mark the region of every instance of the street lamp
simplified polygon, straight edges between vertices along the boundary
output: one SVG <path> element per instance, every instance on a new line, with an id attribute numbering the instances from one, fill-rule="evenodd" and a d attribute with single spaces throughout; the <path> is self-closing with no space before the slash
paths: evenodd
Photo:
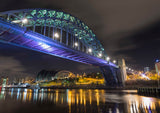
<path id="1" fill-rule="evenodd" d="M 114 65 L 116 62 L 116 60 L 113 60 Z"/>
<path id="2" fill-rule="evenodd" d="M 54 36 L 55 38 L 59 38 L 59 34 L 57 33 L 55 33 Z"/>
<path id="3" fill-rule="evenodd" d="M 106 60 L 109 61 L 110 59 L 110 57 L 107 57 Z"/>
<path id="4" fill-rule="evenodd" d="M 76 41 L 74 45 L 77 47 L 78 45 L 78 43 Z"/>
<path id="5" fill-rule="evenodd" d="M 91 54 L 92 50 L 91 47 L 90 49 L 89 47 L 88 52 L 90 52 Z"/>
<path id="6" fill-rule="evenodd" d="M 102 57 L 102 54 L 100 53 L 97 55 L 100 57 Z"/>
<path id="7" fill-rule="evenodd" d="M 28 23 L 28 19 L 26 18 L 24 18 L 21 20 L 23 24 L 27 24 Z"/>

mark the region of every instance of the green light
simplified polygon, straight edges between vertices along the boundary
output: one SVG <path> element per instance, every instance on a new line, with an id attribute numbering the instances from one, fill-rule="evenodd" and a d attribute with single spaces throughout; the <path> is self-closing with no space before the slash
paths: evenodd
<path id="1" fill-rule="evenodd" d="M 63 12 L 57 12 L 56 17 L 56 18 L 60 18 L 58 19 L 62 18 L 63 14 Z"/>

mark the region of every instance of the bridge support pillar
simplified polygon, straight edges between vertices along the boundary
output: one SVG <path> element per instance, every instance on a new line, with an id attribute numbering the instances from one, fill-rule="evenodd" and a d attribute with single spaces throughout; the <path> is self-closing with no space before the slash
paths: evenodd
<path id="1" fill-rule="evenodd" d="M 123 84 L 120 70 L 121 69 L 110 66 L 101 66 L 100 69 L 104 77 L 106 84 L 106 86 L 111 87 L 123 87 Z"/>

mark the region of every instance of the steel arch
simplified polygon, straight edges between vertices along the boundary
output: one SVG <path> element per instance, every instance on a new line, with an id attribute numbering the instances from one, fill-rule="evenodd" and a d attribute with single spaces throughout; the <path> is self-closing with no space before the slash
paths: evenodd
<path id="1" fill-rule="evenodd" d="M 63 42 L 63 35 L 65 35 L 66 40 L 65 44 L 68 45 L 69 45 L 70 42 L 70 46 L 74 48 L 87 53 L 93 55 L 97 57 L 101 57 L 102 59 L 106 59 L 107 55 L 102 46 L 102 45 L 90 28 L 80 20 L 70 14 L 60 11 L 48 9 L 43 9 L 38 8 L 34 9 L 27 9 L 15 10 L 3 12 L 0 13 L 0 17 L 4 18 L 5 19 L 10 22 L 20 24 L 18 25 L 23 26 L 30 30 L 35 31 L 44 35 L 51 38 L 54 38 L 55 41 L 54 35 L 53 37 L 54 32 L 59 32 L 60 36 L 59 42 Z M 25 24 L 23 24 L 23 19 L 27 19 L 28 22 Z M 78 47 L 75 47 L 74 44 L 76 42 L 78 43 Z M 92 53 L 89 52 L 88 49 L 92 48 Z M 37 31 L 38 27 L 40 27 L 40 31 L 39 32 Z M 102 58 L 100 55 L 98 54 L 102 54 Z M 68 39 L 70 36 L 70 40 Z M 62 32 L 66 31 L 65 32 L 65 33 Z"/>

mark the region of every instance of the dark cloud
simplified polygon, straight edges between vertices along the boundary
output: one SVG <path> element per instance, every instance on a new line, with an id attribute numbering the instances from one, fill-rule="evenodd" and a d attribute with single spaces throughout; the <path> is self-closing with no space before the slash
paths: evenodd
<path id="1" fill-rule="evenodd" d="M 159 22 L 160 18 L 160 0 L 123 0 L 119 1 L 103 0 L 100 1 L 96 0 L 6 0 L 0 3 L 0 11 L 14 10 L 18 9 L 33 8 L 43 8 L 56 9 L 64 11 L 69 13 L 77 17 L 83 21 L 91 28 L 98 38 L 102 43 L 106 51 L 111 57 L 116 59 L 119 58 L 126 58 L 128 65 L 132 64 L 133 65 L 137 65 L 142 67 L 147 65 L 152 66 L 154 65 L 154 59 L 160 57 L 159 53 L 160 48 L 158 45 L 160 42 L 159 37 L 159 33 L 158 31 L 160 26 Z M 29 70 L 35 69 L 35 66 L 29 63 L 34 61 L 38 64 L 37 69 L 47 68 L 51 67 L 47 59 L 50 59 L 50 56 L 45 56 L 45 55 L 32 52 L 33 56 L 40 55 L 40 59 L 42 63 L 37 62 L 40 60 L 35 57 L 33 59 L 32 56 L 25 57 L 32 61 L 25 62 L 25 59 L 20 59 L 22 58 L 18 56 L 22 56 L 27 53 L 19 52 L 22 50 L 13 50 L 18 52 L 13 55 L 5 53 L 6 56 L 13 58 L 10 56 L 15 56 L 14 59 L 18 62 L 20 60 L 19 64 L 22 65 Z"/>
<path id="2" fill-rule="evenodd" d="M 132 60 L 129 60 L 130 64 L 136 64 L 134 63 L 141 64 L 141 66 L 154 66 L 154 64 L 155 60 L 159 58 L 160 54 L 160 47 L 159 43 L 160 43 L 159 39 L 160 35 L 159 30 L 160 32 L 160 21 L 158 22 L 153 23 L 155 24 L 150 25 L 147 27 L 141 30 L 140 30 L 136 33 L 132 35 L 125 37 L 126 40 L 128 39 L 133 43 L 129 43 L 128 41 L 120 41 L 118 47 L 119 45 L 119 48 L 115 54 L 114 54 L 115 56 L 121 54 L 125 55 L 124 56 L 132 58 Z M 126 49 L 124 49 L 120 47 L 124 47 Z"/>
<path id="3" fill-rule="evenodd" d="M 4 57 L 0 56 L 0 64 L 3 64 L 1 65 L 0 66 L 0 72 L 4 71 L 7 72 L 14 72 L 25 71 L 25 69 L 21 63 L 19 63 L 21 62 L 17 60 L 12 57 L 6 57 L 8 56 Z"/>

